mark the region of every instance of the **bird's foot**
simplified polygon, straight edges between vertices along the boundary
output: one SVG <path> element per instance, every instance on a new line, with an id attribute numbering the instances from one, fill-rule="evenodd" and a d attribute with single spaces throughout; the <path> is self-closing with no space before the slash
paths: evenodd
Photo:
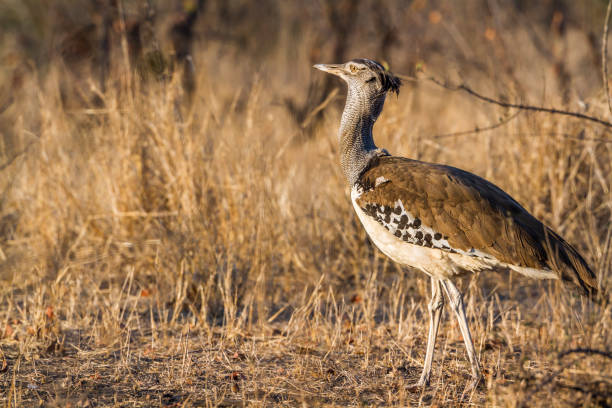
<path id="1" fill-rule="evenodd" d="M 411 384 L 406 388 L 411 391 L 416 391 L 428 386 L 429 386 L 429 379 L 422 377 L 415 383 Z"/>
<path id="2" fill-rule="evenodd" d="M 466 386 L 463 392 L 463 395 L 470 393 L 475 390 L 482 379 L 482 377 L 480 374 L 476 376 L 473 376 L 471 380 Z"/>

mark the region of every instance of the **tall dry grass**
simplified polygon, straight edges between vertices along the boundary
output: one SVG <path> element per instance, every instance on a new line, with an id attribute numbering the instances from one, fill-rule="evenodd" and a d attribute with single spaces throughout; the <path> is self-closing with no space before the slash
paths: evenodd
<path id="1" fill-rule="evenodd" d="M 595 305 L 566 292 L 556 283 L 493 272 L 462 281 L 470 323 L 484 372 L 483 385 L 473 393 L 463 394 L 469 370 L 460 333 L 452 315 L 445 313 L 438 342 L 431 389 L 411 393 L 406 386 L 418 379 L 425 352 L 429 282 L 422 273 L 398 268 L 371 245 L 351 209 L 348 190 L 339 171 L 336 140 L 343 90 L 311 137 L 304 137 L 282 102 L 287 95 L 299 95 L 312 75 L 305 46 L 291 64 L 284 53 L 273 54 L 264 65 L 235 56 L 220 44 L 201 47 L 195 56 L 197 92 L 191 105 L 186 102 L 180 73 L 169 73 L 161 79 L 142 80 L 119 51 L 104 91 L 89 72 L 76 72 L 59 62 L 27 68 L 8 108 L 1 115 L 3 131 L 0 214 L 0 324 L 1 395 L 4 406 L 41 405 L 340 405 L 606 406 L 612 404 L 611 358 L 586 352 L 559 357 L 560 352 L 578 348 L 611 351 L 610 305 Z M 486 126 L 515 114 L 425 82 L 406 82 L 398 98 L 390 97 L 375 130 L 376 142 L 395 154 L 454 165 L 489 178 L 579 248 L 608 287 L 611 267 L 612 145 L 608 130 L 575 119 L 522 112 L 498 128 L 459 135 L 451 133 Z M 546 105 L 563 104 L 563 87 L 556 82 L 553 64 L 525 45 L 512 74 L 485 75 L 472 69 L 460 79 L 479 89 Z M 583 97 L 588 113 L 607 118 L 605 97 Z M 424 69 L 437 75 L 452 76 L 453 71 L 433 56 Z M 79 94 L 96 98 L 96 104 L 77 103 Z M 519 29 L 507 35 L 520 39 L 526 33 Z M 3 85 L 12 78 L 4 72 Z"/>

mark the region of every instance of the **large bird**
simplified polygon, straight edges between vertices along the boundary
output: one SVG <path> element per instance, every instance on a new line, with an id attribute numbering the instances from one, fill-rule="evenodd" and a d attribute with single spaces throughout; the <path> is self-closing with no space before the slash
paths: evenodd
<path id="1" fill-rule="evenodd" d="M 398 93 L 402 81 L 377 62 L 367 59 L 357 59 L 341 64 L 316 64 L 315 68 L 340 77 L 348 84 L 348 92 L 339 130 L 340 160 L 343 173 L 350 187 L 353 207 L 373 243 L 385 254 L 397 263 L 420 270 L 431 278 L 432 296 L 429 306 L 430 324 L 424 367 L 417 386 L 429 385 L 436 338 L 444 301 L 443 290 L 446 294 L 458 320 L 471 366 L 472 380 L 468 387 L 474 387 L 480 379 L 481 372 L 466 317 L 462 295 L 453 281 L 461 275 L 495 269 L 512 270 L 535 279 L 560 279 L 570 283 L 584 293 L 593 295 L 598 291 L 595 275 L 578 251 L 557 234 L 534 217 L 509 195 L 487 180 L 461 169 L 394 156 L 375 145 L 372 133 L 373 125 L 381 112 L 388 92 Z"/>

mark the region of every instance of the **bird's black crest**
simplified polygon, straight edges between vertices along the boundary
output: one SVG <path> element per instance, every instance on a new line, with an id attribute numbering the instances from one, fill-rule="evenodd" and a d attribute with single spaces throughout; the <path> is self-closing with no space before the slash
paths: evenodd
<path id="1" fill-rule="evenodd" d="M 384 92 L 391 91 L 389 92 L 394 92 L 399 96 L 399 89 L 402 84 L 400 78 L 397 77 L 383 66 L 383 65 L 373 60 L 367 59 L 357 59 L 353 60 L 367 66 L 376 73 L 382 85 Z"/>

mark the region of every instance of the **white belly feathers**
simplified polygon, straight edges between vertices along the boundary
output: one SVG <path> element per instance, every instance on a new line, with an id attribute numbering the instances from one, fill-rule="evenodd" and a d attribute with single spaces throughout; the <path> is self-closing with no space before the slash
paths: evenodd
<path id="1" fill-rule="evenodd" d="M 386 255 L 396 262 L 400 264 L 418 269 L 434 277 L 442 279 L 450 278 L 468 272 L 476 272 L 493 269 L 495 267 L 509 268 L 534 278 L 556 278 L 555 272 L 520 267 L 503 263 L 488 255 L 476 250 L 465 251 L 451 248 L 445 237 L 440 238 L 431 227 L 418 223 L 418 231 L 410 230 L 408 234 L 411 238 L 401 235 L 397 230 L 393 231 L 398 223 L 401 216 L 407 217 L 411 220 L 415 220 L 399 200 L 396 204 L 396 208 L 401 208 L 401 214 L 391 213 L 387 219 L 381 221 L 362 210 L 356 201 L 361 192 L 354 187 L 351 192 L 351 199 L 355 210 L 368 235 L 377 247 Z M 423 246 L 412 242 L 424 243 L 422 240 L 415 241 L 412 237 L 420 232 L 420 237 L 429 235 L 428 243 L 434 247 Z M 435 233 L 436 239 L 430 239 Z M 386 227 L 381 223 L 385 223 Z"/>

